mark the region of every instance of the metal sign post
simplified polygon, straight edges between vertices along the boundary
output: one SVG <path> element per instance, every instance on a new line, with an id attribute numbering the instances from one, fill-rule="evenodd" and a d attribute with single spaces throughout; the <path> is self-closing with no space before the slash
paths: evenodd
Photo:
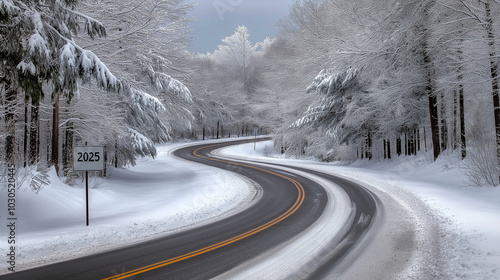
<path id="1" fill-rule="evenodd" d="M 86 225 L 89 226 L 89 201 L 88 178 L 88 171 L 100 171 L 104 170 L 104 146 L 74 146 L 73 149 L 73 167 L 74 171 L 85 171 L 86 189 Z"/>

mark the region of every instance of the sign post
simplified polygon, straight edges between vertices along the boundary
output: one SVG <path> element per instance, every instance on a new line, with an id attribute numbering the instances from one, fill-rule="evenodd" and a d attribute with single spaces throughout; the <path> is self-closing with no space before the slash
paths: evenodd
<path id="1" fill-rule="evenodd" d="M 89 201 L 88 178 L 88 171 L 100 171 L 104 170 L 104 146 L 74 146 L 73 149 L 73 167 L 74 171 L 85 171 L 86 189 L 86 225 L 89 226 Z"/>

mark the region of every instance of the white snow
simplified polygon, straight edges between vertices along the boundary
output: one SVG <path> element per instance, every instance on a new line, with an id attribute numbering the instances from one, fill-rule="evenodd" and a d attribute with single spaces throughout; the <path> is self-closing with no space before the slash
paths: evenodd
<path id="1" fill-rule="evenodd" d="M 158 98 L 151 95 L 145 92 L 135 88 L 130 88 L 131 97 L 138 109 L 141 110 L 141 107 L 145 107 L 154 109 L 156 111 L 165 111 L 166 109 L 162 103 Z"/>
<path id="2" fill-rule="evenodd" d="M 27 62 L 23 61 L 22 61 L 18 64 L 17 69 L 18 69 L 25 73 L 27 72 L 33 75 L 37 74 L 36 73 L 36 68 L 32 61 Z"/>
<path id="3" fill-rule="evenodd" d="M 153 142 L 148 138 L 142 134 L 135 130 L 131 128 L 128 128 L 130 135 L 131 135 L 132 145 L 136 152 L 146 156 L 153 155 L 154 155 L 154 150 L 155 146 Z"/>
<path id="4" fill-rule="evenodd" d="M 224 149 L 218 153 L 226 156 L 252 158 L 260 161 L 275 162 L 309 168 L 350 178 L 362 183 L 376 193 L 390 196 L 394 201 L 403 206 L 412 218 L 412 223 L 416 225 L 416 251 L 405 270 L 399 274 L 399 279 L 422 279 L 423 274 L 428 279 L 500 279 L 500 188 L 480 188 L 468 186 L 466 172 L 461 168 L 457 155 L 441 156 L 435 164 L 427 160 L 428 155 L 422 154 L 418 156 L 397 158 L 390 161 L 374 163 L 363 161 L 359 161 L 344 167 L 338 163 L 325 163 L 303 160 L 282 159 L 279 155 L 274 154 L 272 142 L 257 143 L 256 152 L 252 143 Z M 279 259 L 284 263 L 295 259 L 297 254 L 284 255 L 278 254 L 259 264 L 263 266 Z M 443 259 L 431 260 L 431 251 L 437 251 Z M 238 270 L 231 275 L 238 279 L 248 275 Z M 305 245 L 300 243 L 290 245 L 300 252 Z M 246 269 L 254 269 L 258 265 L 253 266 Z M 366 273 L 376 273 L 372 270 Z"/>
<path id="5" fill-rule="evenodd" d="M 0 8 L 5 9 L 8 13 L 12 13 L 14 14 L 18 12 L 21 12 L 21 9 L 13 4 L 11 0 L 2 0 L 0 3 Z"/>
<path id="6" fill-rule="evenodd" d="M 94 75 L 98 86 L 99 86 L 107 90 L 112 90 L 114 89 L 118 91 L 121 86 L 121 82 L 115 77 L 101 60 L 91 51 L 82 49 L 78 47 L 80 53 L 81 59 L 79 62 L 84 72 L 84 79 L 89 80 L 93 74 Z M 67 45 L 71 45 L 72 48 L 76 48 L 75 47 L 72 42 L 68 41 Z M 63 56 L 61 53 L 61 59 Z M 73 66 L 74 64 L 70 65 Z M 74 52 L 74 50 L 71 51 Z"/>
<path id="7" fill-rule="evenodd" d="M 173 158 L 169 151 L 184 144 L 170 144 L 157 147 L 159 156 L 155 159 L 140 159 L 135 167 L 126 169 L 114 169 L 110 179 L 96 179 L 91 182 L 90 199 L 90 227 L 85 227 L 85 192 L 81 182 L 79 187 L 70 187 L 58 180 L 52 170 L 50 176 L 52 183 L 37 194 L 24 187 L 17 191 L 18 240 L 17 270 L 81 256 L 168 234 L 209 222 L 243 209 L 257 199 L 260 191 L 251 182 L 228 172 Z M 348 269 L 339 275 L 349 279 L 366 279 L 367 274 L 378 280 L 376 274 L 385 269 L 377 261 L 385 261 L 389 267 L 397 263 L 408 263 L 395 279 L 500 279 L 500 188 L 478 188 L 467 186 L 465 172 L 460 167 L 456 155 L 442 156 L 435 164 L 428 161 L 425 154 L 413 157 L 403 157 L 384 162 L 372 163 L 363 160 L 345 167 L 339 164 L 279 158 L 273 151 L 272 142 L 260 142 L 255 152 L 253 143 L 227 148 L 217 152 L 225 156 L 250 158 L 268 162 L 295 165 L 349 177 L 363 184 L 379 196 L 384 206 L 387 219 L 402 217 L 398 223 L 389 225 L 381 223 L 380 227 L 393 231 L 402 231 L 401 236 L 409 240 L 414 237 L 404 237 L 406 226 L 414 227 L 416 235 L 407 259 L 397 260 L 390 254 L 393 247 L 383 248 L 394 237 L 389 234 L 372 237 L 378 242 L 365 250 L 369 255 L 356 256 L 366 269 L 360 272 L 364 277 L 352 277 L 357 273 Z M 306 271 L 301 264 L 313 265 L 320 262 L 317 256 L 324 251 L 323 244 L 336 233 L 347 217 L 336 221 L 328 218 L 332 211 L 347 210 L 345 196 L 335 185 L 316 179 L 327 188 L 328 195 L 334 199 L 323 216 L 309 229 L 297 237 L 219 277 L 235 279 L 255 279 L 255 275 L 271 276 L 275 279 L 282 279 Z M 1 242 L 0 250 L 6 250 L 6 242 Z M 6 268 L 2 267 L 0 273 L 7 273 Z M 440 259 L 431 259 L 438 255 Z"/>
<path id="8" fill-rule="evenodd" d="M 32 35 L 28 41 L 28 47 L 32 55 L 36 55 L 38 54 L 46 59 L 50 56 L 50 51 L 48 47 L 47 48 L 47 43 L 43 37 L 37 32 Z"/>
<path id="9" fill-rule="evenodd" d="M 192 102 L 192 96 L 190 90 L 181 82 L 171 77 L 168 85 L 167 92 L 174 94 L 179 97 L 188 102 Z"/>
<path id="10" fill-rule="evenodd" d="M 58 180 L 54 170 L 50 170 L 51 185 L 45 186 L 37 195 L 25 185 L 17 191 L 17 201 L 16 214 L 18 218 L 16 240 L 17 251 L 16 266 L 17 271 L 27 268 L 91 254 L 169 234 L 218 219 L 245 208 L 259 197 L 258 188 L 243 178 L 222 170 L 177 159 L 170 154 L 171 150 L 184 144 L 169 144 L 157 147 L 158 155 L 156 159 L 145 158 L 137 161 L 136 167 L 125 169 L 113 169 L 109 179 L 93 179 L 90 183 L 90 226 L 86 227 L 85 185 L 81 182 L 79 187 L 71 187 Z M 7 242 L 0 242 L 0 251 L 7 252 Z M 7 266 L 1 265 L 0 274 L 7 273 Z M 6 225 L 6 218 L 3 214 L 0 219 Z M 4 225 L 1 230 L 3 237 L 6 230 Z"/>
<path id="11" fill-rule="evenodd" d="M 76 62 L 75 53 L 75 48 L 73 44 L 72 44 L 68 41 L 61 50 L 60 57 L 61 64 L 61 68 L 65 69 L 69 69 L 67 71 L 72 68 L 75 67 Z"/>

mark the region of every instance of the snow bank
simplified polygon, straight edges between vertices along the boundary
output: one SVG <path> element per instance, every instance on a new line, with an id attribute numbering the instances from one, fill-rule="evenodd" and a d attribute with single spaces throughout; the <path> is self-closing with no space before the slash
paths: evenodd
<path id="1" fill-rule="evenodd" d="M 412 218 L 412 222 L 416 228 L 415 248 L 408 266 L 400 275 L 401 279 L 415 278 L 436 279 L 500 279 L 500 188 L 479 188 L 468 186 L 466 172 L 459 167 L 458 155 L 441 156 L 436 163 L 431 163 L 425 154 L 411 157 L 401 157 L 389 161 L 376 163 L 364 161 L 359 161 L 349 166 L 343 166 L 338 163 L 324 163 L 312 161 L 279 159 L 279 155 L 273 154 L 273 143 L 269 142 L 257 143 L 256 152 L 252 143 L 231 147 L 220 151 L 224 156 L 251 158 L 261 161 L 273 162 L 304 167 L 351 178 L 363 183 L 377 193 L 386 194 L 395 202 L 403 206 Z"/>
<path id="2" fill-rule="evenodd" d="M 91 182 L 91 186 L 99 186 L 90 190 L 90 227 L 85 227 L 85 191 L 83 187 L 69 187 L 56 178 L 53 169 L 50 175 L 51 183 L 36 194 L 24 187 L 17 191 L 18 241 L 17 269 L 22 269 L 81 256 L 168 234 L 209 222 L 243 209 L 254 201 L 258 191 L 243 178 L 221 170 L 179 160 L 173 158 L 169 152 L 182 144 L 158 146 L 158 159 L 140 159 L 134 168 L 113 170 L 110 179 L 99 179 Z M 425 156 L 398 158 L 388 162 L 371 163 L 359 161 L 350 166 L 309 161 L 273 159 L 273 142 L 260 142 L 255 152 L 253 143 L 222 149 L 221 154 L 301 166 L 352 178 L 365 184 L 382 198 L 386 212 L 397 215 L 398 209 L 404 209 L 413 220 L 401 221 L 408 224 L 393 224 L 391 230 L 410 224 L 417 228 L 414 246 L 406 270 L 401 272 L 401 279 L 500 279 L 500 268 L 500 188 L 474 188 L 466 185 L 465 172 L 459 168 L 454 156 L 442 157 L 435 163 L 429 163 Z M 293 273 L 276 267 L 282 264 L 293 266 L 296 254 L 290 252 L 307 249 L 311 258 L 325 232 L 333 227 L 328 226 L 327 217 L 322 217 L 314 229 L 299 236 L 287 244 L 264 255 L 269 262 L 247 263 L 237 272 L 250 277 L 256 272 L 266 276 L 265 270 L 273 272 L 272 276 L 279 280 L 279 273 Z M 367 262 L 366 273 L 376 274 L 375 269 L 385 269 Z M 319 243 L 308 249 L 306 240 L 312 240 Z M 0 251 L 6 250 L 7 242 L 0 242 Z M 378 260 L 377 255 L 359 258 Z M 6 273 L 8 269 L 1 266 L 0 273 Z M 1 216 L 2 221 L 5 225 L 5 216 Z M 395 259 L 387 264 L 394 265 Z"/>
<path id="3" fill-rule="evenodd" d="M 138 160 L 136 167 L 125 169 L 113 169 L 109 179 L 96 179 L 91 181 L 90 188 L 90 226 L 86 228 L 85 201 L 85 190 L 83 181 L 78 188 L 67 186 L 57 178 L 54 170 L 50 171 L 50 185 L 46 186 L 37 194 L 23 186 L 17 192 L 17 204 L 16 269 L 21 270 L 31 267 L 83 256 L 152 238 L 166 235 L 193 227 L 227 216 L 248 206 L 256 198 L 258 191 L 244 179 L 225 171 L 173 158 L 170 152 L 182 144 L 171 144 L 158 147 L 158 157 L 154 160 L 146 158 Z M 0 251 L 7 252 L 7 242 L 0 242 Z M 6 266 L 1 266 L 0 273 L 8 273 Z M 2 224 L 6 224 L 5 216 L 1 216 Z"/>

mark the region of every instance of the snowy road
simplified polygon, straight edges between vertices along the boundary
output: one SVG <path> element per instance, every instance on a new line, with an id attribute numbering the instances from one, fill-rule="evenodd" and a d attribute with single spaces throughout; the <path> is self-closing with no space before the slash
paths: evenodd
<path id="1" fill-rule="evenodd" d="M 332 265 L 338 263 L 370 227 L 377 208 L 372 195 L 362 187 L 340 178 L 317 172 L 307 175 L 307 170 L 292 170 L 288 168 L 251 163 L 242 163 L 214 157 L 209 152 L 228 143 L 194 146 L 178 150 L 175 155 L 183 158 L 229 170 L 250 178 L 262 187 L 262 195 L 258 202 L 243 211 L 228 218 L 188 231 L 121 249 L 60 263 L 6 275 L 6 279 L 45 279 L 49 278 L 74 279 L 122 279 L 132 276 L 141 278 L 182 279 L 207 279 L 225 273 L 232 273 L 231 269 L 298 240 L 303 245 L 308 243 L 300 240 L 304 237 L 311 241 L 310 235 L 318 233 L 318 225 L 328 224 L 327 220 L 334 223 L 330 230 L 334 230 L 337 234 L 328 240 L 316 240 L 318 248 L 328 249 L 327 252 L 314 251 L 315 255 L 293 255 L 295 259 L 304 260 L 303 266 L 294 266 L 297 271 L 289 270 L 286 263 L 273 268 L 273 272 L 286 271 L 302 278 L 309 276 L 316 278 L 329 272 Z M 327 193 L 321 185 L 331 184 L 331 180 L 341 187 Z M 116 267 L 125 267 L 126 271 L 118 275 L 109 274 Z M 334 211 L 327 219 L 322 215 L 325 211 Z M 335 191 L 339 194 L 335 201 L 330 199 Z M 317 253 L 323 253 L 319 259 Z M 320 184 L 316 181 L 327 181 Z M 243 143 L 239 141 L 230 144 Z"/>
<path id="2" fill-rule="evenodd" d="M 214 280 L 239 279 L 313 279 L 317 278 L 330 279 L 499 279 L 499 225 L 498 189 L 482 189 L 458 187 L 465 178 L 459 168 L 450 169 L 450 159 L 420 166 L 406 163 L 406 158 L 376 164 L 370 168 L 283 158 L 273 150 L 273 141 L 254 143 L 228 146 L 211 152 L 219 159 L 248 165 L 257 160 L 262 169 L 279 169 L 286 177 L 308 179 L 321 186 L 328 199 L 319 217 L 311 220 L 306 229 L 290 238 L 269 239 L 272 244 L 263 252 L 239 249 L 234 260 L 238 265 L 228 270 L 223 264 L 221 270 L 205 277 L 220 273 Z M 82 278 L 98 279 L 127 272 L 137 267 L 129 265 L 142 258 L 133 248 L 151 244 L 147 250 L 163 250 L 161 254 L 175 253 L 178 243 L 169 249 L 163 249 L 153 242 L 191 234 L 206 225 L 213 224 L 251 208 L 263 197 L 263 189 L 250 180 L 229 171 L 242 172 L 241 166 L 228 164 L 222 166 L 225 170 L 177 158 L 172 155 L 175 150 L 186 147 L 186 143 L 158 145 L 158 156 L 155 160 L 145 158 L 140 160 L 137 166 L 124 169 L 113 169 L 111 177 L 92 184 L 98 186 L 90 190 L 91 214 L 91 227 L 85 227 L 85 190 L 80 187 L 65 185 L 51 169 L 51 184 L 36 194 L 22 187 L 19 193 L 19 252 L 16 265 L 16 274 L 9 273 L 5 266 L 0 266 L 1 279 L 44 279 L 45 275 L 41 273 L 28 276 L 22 271 L 79 258 L 67 269 L 79 275 L 60 279 Z M 377 210 L 368 232 L 362 236 L 343 258 L 335 258 L 337 241 L 351 226 L 354 215 L 352 202 L 344 189 L 327 178 L 323 174 L 333 174 L 361 185 L 374 194 Z M 200 256 L 191 259 L 195 267 L 210 271 L 222 262 L 211 259 L 203 267 Z M 96 255 L 105 252 L 114 252 L 118 255 L 125 254 L 127 261 L 110 264 L 110 254 Z M 265 231 L 278 231 L 294 221 L 292 216 Z M 188 145 L 207 145 L 220 144 L 221 140 L 192 143 Z M 51 279 L 58 276 L 49 266 L 47 272 Z M 318 194 L 314 199 L 324 199 L 325 194 Z M 103 274 L 92 276 L 92 271 L 99 271 Z M 134 278 L 151 278 L 145 274 Z M 254 244 L 250 238 L 242 242 Z M 146 264 L 150 253 L 146 252 Z"/>

